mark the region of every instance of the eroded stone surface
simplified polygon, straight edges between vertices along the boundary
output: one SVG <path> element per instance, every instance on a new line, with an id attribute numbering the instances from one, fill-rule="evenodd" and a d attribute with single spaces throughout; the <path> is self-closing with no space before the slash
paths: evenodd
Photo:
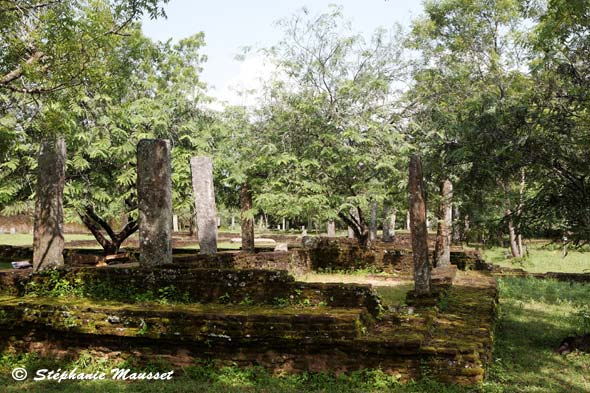
<path id="1" fill-rule="evenodd" d="M 213 254 L 217 252 L 217 214 L 213 178 L 213 165 L 210 156 L 191 157 L 191 165 L 193 192 L 196 212 L 200 253 L 205 254 Z"/>
<path id="2" fill-rule="evenodd" d="M 33 263 L 33 269 L 39 270 L 57 266 L 62 266 L 64 262 L 62 253 L 64 248 L 63 225 L 63 191 L 65 183 L 66 151 L 65 140 L 62 136 L 42 141 L 38 158 L 37 179 L 37 195 L 34 218 Z"/>
<path id="3" fill-rule="evenodd" d="M 89 350 L 96 356 L 107 356 L 113 352 L 128 353 L 132 347 L 134 355 L 146 360 L 163 358 L 175 365 L 189 365 L 196 359 L 211 358 L 241 366 L 257 364 L 278 371 L 348 372 L 364 368 L 380 368 L 385 372 L 400 376 L 402 381 L 421 378 L 426 371 L 430 378 L 452 383 L 469 384 L 482 382 L 491 355 L 492 329 L 497 298 L 497 292 L 493 278 L 472 272 L 456 274 L 451 287 L 433 288 L 434 306 L 422 303 L 394 312 L 384 312 L 377 321 L 367 314 L 364 307 L 337 308 L 318 305 L 310 307 L 300 304 L 283 307 L 240 304 L 236 305 L 205 304 L 187 305 L 128 304 L 98 301 L 29 297 L 25 298 L 3 297 L 0 306 L 4 317 L 0 322 L 0 334 L 7 350 L 34 351 L 49 356 L 75 354 L 82 349 Z"/>
<path id="4" fill-rule="evenodd" d="M 422 168 L 420 159 L 417 155 L 413 155 L 410 160 L 409 175 L 409 189 L 410 193 L 409 202 L 410 222 L 412 245 L 412 250 L 414 262 L 414 279 L 416 292 L 420 294 L 427 294 L 431 292 L 430 273 L 431 267 L 429 261 L 428 236 L 426 220 L 426 206 L 424 196 Z"/>
<path id="5" fill-rule="evenodd" d="M 171 244 L 172 228 L 171 162 L 170 157 L 170 145 L 168 140 L 156 139 L 145 139 L 138 142 L 137 153 L 137 185 L 139 216 L 139 236 L 140 264 L 147 266 L 152 266 L 172 263 L 172 248 Z"/>

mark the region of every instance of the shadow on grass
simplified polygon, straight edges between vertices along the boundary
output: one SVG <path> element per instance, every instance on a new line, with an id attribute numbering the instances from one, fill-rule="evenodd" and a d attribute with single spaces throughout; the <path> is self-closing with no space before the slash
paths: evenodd
<path id="1" fill-rule="evenodd" d="M 590 381 L 587 376 L 590 365 L 590 354 L 578 354 L 562 356 L 553 352 L 563 338 L 572 333 L 573 326 L 558 305 L 538 304 L 534 305 L 509 301 L 501 304 L 501 315 L 496 331 L 496 340 L 494 348 L 494 360 L 490 372 L 491 386 L 504 387 L 498 391 L 515 392 L 545 392 L 549 393 L 572 392 L 590 392 Z"/>

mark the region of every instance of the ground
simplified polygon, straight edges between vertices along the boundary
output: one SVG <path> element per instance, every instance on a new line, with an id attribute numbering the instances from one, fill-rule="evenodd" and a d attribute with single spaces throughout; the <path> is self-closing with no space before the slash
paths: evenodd
<path id="1" fill-rule="evenodd" d="M 172 381 L 131 383 L 116 381 L 88 382 L 16 382 L 9 376 L 14 367 L 21 366 L 31 369 L 70 369 L 77 367 L 79 371 L 93 372 L 110 369 L 112 364 L 94 360 L 88 355 L 68 364 L 63 362 L 55 363 L 27 356 L 3 355 L 0 359 L 0 382 L 6 392 L 74 392 L 79 393 L 99 391 L 128 392 L 191 392 L 196 391 L 219 392 L 437 392 L 457 393 L 462 392 L 511 392 L 549 393 L 590 392 L 590 355 L 578 352 L 563 356 L 554 352 L 562 339 L 570 335 L 590 332 L 590 310 L 588 304 L 590 297 L 590 284 L 575 284 L 529 278 L 500 278 L 499 283 L 500 293 L 499 316 L 495 331 L 494 357 L 487 381 L 479 388 L 465 388 L 441 385 L 429 380 L 399 386 L 395 378 L 376 370 L 369 370 L 346 376 L 319 374 L 304 374 L 285 376 L 274 376 L 261 369 L 239 369 L 235 367 L 217 368 L 210 364 L 196 364 L 176 373 Z M 537 272 L 548 271 L 566 271 L 581 272 L 590 268 L 590 254 L 571 251 L 565 259 L 561 259 L 561 251 L 536 247 L 531 249 L 531 258 L 523 261 L 512 261 L 505 258 L 502 249 L 491 249 L 484 254 L 493 262 Z M 403 302 L 405 292 L 411 288 L 411 282 L 389 282 L 371 272 L 357 272 L 353 274 L 311 274 L 298 278 L 308 281 L 348 281 L 375 284 L 386 305 L 395 306 Z M 153 364 L 147 369 L 166 370 L 167 364 Z M 133 367 L 133 359 L 127 359 L 127 367 Z"/>
<path id="2" fill-rule="evenodd" d="M 548 241 L 536 241 L 529 244 L 529 257 L 523 258 L 507 258 L 509 251 L 507 248 L 495 247 L 489 249 L 483 250 L 483 256 L 486 261 L 503 267 L 520 268 L 532 273 L 559 272 L 579 273 L 590 272 L 590 253 L 588 249 L 584 249 L 580 251 L 570 248 L 566 257 L 563 257 L 561 244 L 553 244 Z"/>

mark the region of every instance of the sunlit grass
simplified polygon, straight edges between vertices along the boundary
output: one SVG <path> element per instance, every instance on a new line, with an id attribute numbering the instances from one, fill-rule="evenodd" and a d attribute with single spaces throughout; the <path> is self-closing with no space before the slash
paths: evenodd
<path id="1" fill-rule="evenodd" d="M 570 249 L 566 257 L 562 257 L 562 250 L 557 247 L 543 247 L 543 243 L 534 243 L 529 246 L 529 256 L 524 258 L 507 258 L 509 249 L 497 247 L 485 250 L 484 257 L 486 261 L 503 267 L 520 268 L 533 273 L 558 272 L 568 272 L 575 273 L 590 272 L 590 251 L 578 251 L 574 249 Z"/>
<path id="2" fill-rule="evenodd" d="M 562 340 L 569 335 L 584 333 L 584 323 L 578 315 L 579 309 L 587 304 L 590 294 L 590 285 L 572 284 L 550 280 L 541 280 L 530 278 L 505 278 L 499 280 L 501 293 L 499 321 L 496 330 L 496 339 L 494 349 L 494 359 L 487 388 L 491 391 L 506 392 L 537 392 L 554 393 L 586 392 L 590 391 L 590 354 L 576 353 L 565 356 L 560 355 L 554 352 Z"/>
<path id="3" fill-rule="evenodd" d="M 32 246 L 33 242 L 33 235 L 26 233 L 9 234 L 3 233 L 5 234 L 0 234 L 0 244 L 4 245 L 25 246 Z M 69 234 L 65 233 L 64 238 L 65 242 L 85 240 L 96 240 L 91 234 Z"/>

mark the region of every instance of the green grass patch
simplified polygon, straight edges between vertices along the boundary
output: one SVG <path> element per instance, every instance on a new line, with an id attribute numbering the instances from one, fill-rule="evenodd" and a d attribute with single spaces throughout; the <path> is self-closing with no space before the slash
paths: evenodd
<path id="1" fill-rule="evenodd" d="M 26 233 L 18 233 L 13 235 L 11 234 L 0 234 L 0 244 L 6 245 L 21 246 L 32 246 L 33 242 L 33 235 Z M 64 234 L 64 241 L 67 242 L 82 240 L 91 240 L 95 241 L 95 238 L 90 234 Z M 97 242 L 97 248 L 101 248 L 100 247 Z"/>
<path id="2" fill-rule="evenodd" d="M 500 313 L 496 331 L 496 339 L 494 349 L 494 357 L 489 379 L 485 386 L 485 391 L 496 392 L 536 392 L 557 393 L 590 392 L 590 354 L 576 353 L 564 356 L 554 352 L 562 340 L 569 335 L 583 333 L 588 327 L 587 321 L 580 311 L 586 307 L 590 296 L 590 286 L 553 281 L 527 278 L 504 278 L 500 280 Z"/>
<path id="3" fill-rule="evenodd" d="M 509 251 L 508 249 L 499 247 L 484 250 L 484 259 L 488 262 L 504 267 L 515 268 L 521 268 L 529 272 L 535 273 L 556 272 L 562 272 L 577 273 L 590 272 L 590 251 L 585 250 L 581 251 L 570 249 L 567 256 L 563 258 L 561 249 L 558 247 L 549 246 L 545 243 L 532 243 L 529 247 L 529 256 L 524 258 L 507 258 Z"/>

